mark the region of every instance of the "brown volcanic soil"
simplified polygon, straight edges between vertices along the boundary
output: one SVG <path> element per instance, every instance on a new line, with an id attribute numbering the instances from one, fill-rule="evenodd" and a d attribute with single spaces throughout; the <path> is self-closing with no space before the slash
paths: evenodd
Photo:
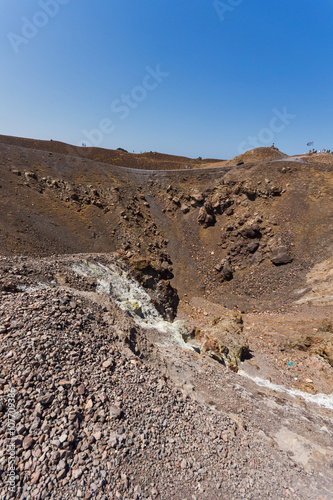
<path id="1" fill-rule="evenodd" d="M 179 314 L 195 325 L 203 328 L 224 312 L 223 306 L 243 312 L 245 330 L 248 334 L 252 357 L 241 368 L 251 376 L 269 377 L 273 383 L 299 389 L 310 394 L 332 392 L 333 368 L 322 355 L 294 349 L 286 351 L 283 346 L 288 339 L 298 339 L 317 330 L 325 318 L 332 320 L 332 241 L 333 167 L 329 154 L 291 158 L 271 148 L 261 148 L 226 162 L 207 160 L 204 168 L 182 169 L 189 160 L 165 155 L 133 155 L 121 152 L 84 148 L 92 158 L 82 158 L 80 148 L 68 154 L 67 146 L 53 141 L 45 143 L 5 137 L 0 146 L 0 252 L 2 256 L 22 255 L 37 258 L 32 265 L 36 267 L 40 257 L 65 254 L 116 252 L 134 270 L 143 260 L 168 273 L 181 298 Z M 206 404 L 214 402 L 217 411 L 244 415 L 244 421 L 260 430 L 259 440 L 268 442 L 306 468 L 307 474 L 315 474 L 301 492 L 297 475 L 296 485 L 284 495 L 292 498 L 329 499 L 332 483 L 331 456 L 332 416 L 329 410 L 320 409 L 264 389 L 258 390 L 254 383 L 231 373 L 224 377 L 223 367 L 211 359 L 199 367 L 196 356 L 165 348 L 160 354 L 145 352 L 145 362 L 163 369 L 174 383 L 186 380 L 199 392 L 198 399 Z M 258 498 L 256 490 L 247 497 L 235 490 L 229 495 L 209 489 L 203 498 Z M 293 260 L 283 265 L 274 265 L 271 260 L 276 249 L 281 247 Z M 15 272 L 3 271 L 20 284 L 21 263 Z M 232 273 L 231 281 L 224 273 L 226 261 Z M 242 158 L 245 165 L 231 167 Z M 273 498 L 272 489 L 262 498 Z M 265 467 L 265 481 L 269 484 L 269 475 Z M 177 498 L 177 487 L 172 494 L 169 498 Z M 323 476 L 323 490 L 317 491 Z M 147 342 L 157 342 L 153 335 Z M 14 264 L 9 259 L 8 270 Z"/>
<path id="2" fill-rule="evenodd" d="M 257 162 L 259 161 L 268 160 L 287 159 L 288 155 L 284 154 L 274 147 L 260 147 L 255 149 L 247 151 L 244 153 L 235 157 L 226 164 L 229 165 L 236 165 L 239 161 L 243 161 L 245 163 Z"/>
<path id="3" fill-rule="evenodd" d="M 153 152 L 146 152 L 138 154 L 134 153 L 130 153 L 120 148 L 116 150 L 112 150 L 93 147 L 79 147 L 56 141 L 46 141 L 6 136 L 0 135 L 0 143 L 35 150 L 60 154 L 94 161 L 112 165 L 120 165 L 124 167 L 130 168 L 152 170 L 167 170 L 193 168 L 202 168 L 222 162 L 220 160 L 210 159 L 202 160 Z"/>
<path id="4" fill-rule="evenodd" d="M 158 258 L 164 253 L 169 253 L 175 269 L 175 283 L 180 293 L 209 295 L 216 301 L 245 308 L 283 304 L 298 285 L 304 281 L 306 272 L 316 263 L 330 256 L 332 236 L 332 170 L 330 166 L 286 161 L 266 161 L 233 168 L 219 167 L 187 172 L 130 171 L 124 168 L 64 155 L 2 144 L 0 152 L 1 184 L 0 247 L 3 255 L 17 254 L 44 255 L 90 251 L 102 252 L 123 250 L 132 258 Z M 287 246 L 293 257 L 293 262 L 285 266 L 274 266 L 270 260 L 270 249 L 280 244 Z M 204 200 L 213 202 L 216 222 L 205 229 L 196 220 Z M 230 256 L 235 278 L 230 282 L 221 282 L 221 276 L 214 267 Z M 254 240 L 260 245 L 252 255 L 246 248 L 254 239 L 242 236 L 242 230 L 254 223 L 258 224 L 258 231 Z M 203 201 L 197 202 L 193 198 L 196 192 L 201 195 Z M 230 203 L 230 214 L 223 206 Z"/>

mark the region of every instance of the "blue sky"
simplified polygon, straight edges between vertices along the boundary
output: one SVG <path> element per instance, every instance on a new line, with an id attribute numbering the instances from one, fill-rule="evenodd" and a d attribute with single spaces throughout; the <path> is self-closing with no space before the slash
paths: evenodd
<path id="1" fill-rule="evenodd" d="M 333 16 L 333 0 L 224 0 L 97 0 L 17 0 L 0 2 L 0 59 L 1 63 L 0 96 L 0 134 L 46 139 L 111 148 L 122 147 L 130 151 L 157 151 L 193 157 L 231 158 L 244 150 L 274 144 L 289 155 L 308 151 L 306 143 L 313 140 L 316 149 L 333 148 L 332 118 L 333 48 L 332 22 Z"/>

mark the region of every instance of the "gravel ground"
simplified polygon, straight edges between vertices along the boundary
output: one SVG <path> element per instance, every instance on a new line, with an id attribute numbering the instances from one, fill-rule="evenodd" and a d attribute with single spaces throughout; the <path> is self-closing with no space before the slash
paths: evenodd
<path id="1" fill-rule="evenodd" d="M 208 405 L 196 401 L 179 389 L 160 371 L 145 364 L 142 357 L 135 355 L 130 349 L 130 339 L 143 334 L 127 315 L 110 303 L 107 307 L 90 300 L 89 293 L 56 286 L 21 291 L 7 283 L 7 291 L 0 292 L 0 417 L 0 452 L 1 498 L 71 499 L 75 498 L 94 499 L 242 499 L 323 498 L 304 493 L 310 480 L 306 473 L 285 457 L 279 458 L 258 434 L 249 431 L 245 436 L 232 418 Z M 3 259 L 1 277 L 22 275 L 22 266 L 14 268 L 10 259 Z M 25 265 L 23 282 L 35 281 L 29 277 L 29 265 Z M 15 485 L 11 492 L 11 469 Z M 41 262 L 36 260 L 34 273 Z M 301 483 L 305 487 L 301 492 L 298 488 Z"/>

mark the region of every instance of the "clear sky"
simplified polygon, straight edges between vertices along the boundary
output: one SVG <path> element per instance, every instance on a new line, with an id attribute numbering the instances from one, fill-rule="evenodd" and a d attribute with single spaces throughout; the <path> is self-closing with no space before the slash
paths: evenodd
<path id="1" fill-rule="evenodd" d="M 333 50 L 333 0 L 327 0 L 180 0 L 3 0 L 0 4 L 0 60 L 1 68 L 0 91 L 0 134 L 62 141 L 80 145 L 84 143 L 112 149 L 122 147 L 130 151 L 156 151 L 193 157 L 230 158 L 247 149 L 274 144 L 282 151 L 292 154 L 308 151 L 307 142 L 312 141 L 317 149 L 333 148 L 332 118 Z"/>

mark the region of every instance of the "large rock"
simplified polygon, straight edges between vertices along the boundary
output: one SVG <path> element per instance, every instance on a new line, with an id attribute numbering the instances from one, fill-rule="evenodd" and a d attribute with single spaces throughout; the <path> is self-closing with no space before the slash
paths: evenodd
<path id="1" fill-rule="evenodd" d="M 233 277 L 233 271 L 229 260 L 225 260 L 223 263 L 222 272 L 222 276 L 223 280 L 230 281 Z"/>
<path id="2" fill-rule="evenodd" d="M 292 262 L 293 260 L 286 246 L 280 246 L 273 249 L 272 248 L 271 256 L 271 260 L 274 265 L 283 265 Z"/>
<path id="3" fill-rule="evenodd" d="M 155 307 L 162 316 L 169 321 L 173 321 L 176 316 L 179 302 L 179 298 L 177 290 L 171 285 L 170 281 L 173 277 L 171 261 L 169 260 L 165 260 L 161 262 L 144 260 L 135 260 L 128 260 L 128 264 L 132 271 L 135 279 L 144 287 L 150 296 Z"/>
<path id="4" fill-rule="evenodd" d="M 192 192 L 190 196 L 193 201 L 198 204 L 203 202 L 203 197 L 201 193 L 198 191 L 196 190 Z"/>
<path id="5" fill-rule="evenodd" d="M 252 239 L 256 238 L 260 236 L 260 228 L 258 224 L 254 224 L 246 226 L 240 231 L 240 233 L 244 238 Z"/>
<path id="6" fill-rule="evenodd" d="M 202 208 L 201 206 L 198 217 L 198 223 L 202 225 L 206 228 L 206 227 L 214 225 L 216 221 L 213 208 L 211 203 L 207 200 Z"/>
<path id="7" fill-rule="evenodd" d="M 170 281 L 164 280 L 160 280 L 157 284 L 155 288 L 155 293 L 152 297 L 153 303 L 158 311 L 166 320 L 171 321 L 175 319 L 179 302 L 179 297 L 176 289 L 171 285 Z"/>
<path id="8" fill-rule="evenodd" d="M 221 280 L 224 281 L 230 281 L 233 277 L 233 270 L 229 259 L 223 259 L 219 264 L 215 266 L 215 270 L 220 273 L 221 273 Z"/>
<path id="9" fill-rule="evenodd" d="M 259 242 L 257 241 L 251 241 L 247 246 L 248 251 L 252 254 L 255 253 L 259 246 Z"/>
<path id="10" fill-rule="evenodd" d="M 240 314 L 229 310 L 223 317 L 219 317 L 214 320 L 211 328 L 206 329 L 202 332 L 197 332 L 196 336 L 201 342 L 201 352 L 224 364 L 234 371 L 238 371 L 238 367 L 241 361 L 245 359 L 249 351 L 248 341 L 243 332 L 243 322 Z"/>
<path id="11" fill-rule="evenodd" d="M 242 185 L 241 189 L 241 192 L 245 194 L 250 200 L 255 200 L 257 195 L 257 189 L 256 185 L 249 181 L 247 181 Z"/>

